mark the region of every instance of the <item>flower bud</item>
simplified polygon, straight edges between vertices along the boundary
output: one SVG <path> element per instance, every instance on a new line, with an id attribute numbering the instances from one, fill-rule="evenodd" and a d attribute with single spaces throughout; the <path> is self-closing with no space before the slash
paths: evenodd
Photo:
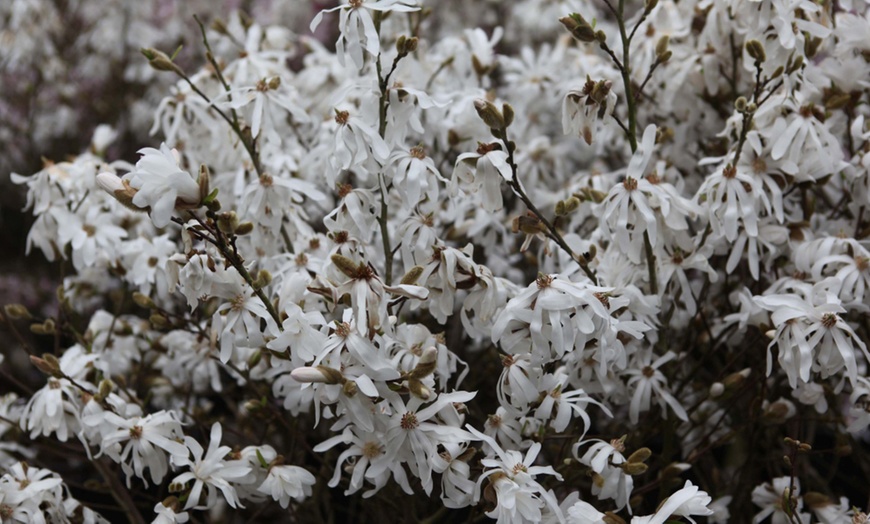
<path id="1" fill-rule="evenodd" d="M 239 220 L 235 211 L 227 211 L 229 212 L 224 212 L 218 215 L 218 219 L 217 224 L 220 231 L 228 235 L 234 234 L 239 225 Z"/>
<path id="2" fill-rule="evenodd" d="M 510 104 L 504 103 L 502 107 L 502 111 L 504 118 L 505 123 L 504 126 L 509 127 L 513 121 L 515 116 L 515 112 L 513 108 Z"/>
<path id="3" fill-rule="evenodd" d="M 658 58 L 665 54 L 668 50 L 669 40 L 669 35 L 666 34 L 659 39 L 656 44 L 655 51 L 656 57 Z"/>
<path id="4" fill-rule="evenodd" d="M 602 521 L 606 524 L 626 524 L 626 521 L 619 516 L 610 511 L 606 512 L 602 518 Z"/>
<path id="5" fill-rule="evenodd" d="M 175 64 L 169 56 L 158 50 L 151 48 L 141 48 L 140 51 L 146 58 L 149 62 L 150 66 L 159 71 L 169 71 L 177 73 L 181 76 L 183 72 L 179 66 Z"/>
<path id="6" fill-rule="evenodd" d="M 650 449 L 646 447 L 644 447 L 637 450 L 628 457 L 627 461 L 630 463 L 642 463 L 646 461 L 650 457 L 652 453 Z"/>
<path id="7" fill-rule="evenodd" d="M 645 0 L 644 3 L 644 9 L 645 13 L 649 13 L 657 6 L 658 2 L 658 0 Z"/>
<path id="8" fill-rule="evenodd" d="M 206 165 L 202 164 L 200 167 L 199 173 L 197 181 L 199 187 L 200 199 L 201 202 L 204 202 L 209 199 L 210 193 L 210 176 L 209 171 Z"/>
<path id="9" fill-rule="evenodd" d="M 735 110 L 741 113 L 745 112 L 747 107 L 748 102 L 746 98 L 741 96 L 735 100 L 734 105 Z"/>
<path id="10" fill-rule="evenodd" d="M 254 225 L 251 221 L 247 221 L 239 224 L 234 233 L 238 236 L 243 236 L 251 233 L 254 229 Z"/>
<path id="11" fill-rule="evenodd" d="M 419 278 L 422 274 L 424 270 L 423 266 L 416 265 L 409 270 L 402 278 L 400 282 L 401 285 L 415 285 Z"/>
<path id="12" fill-rule="evenodd" d="M 746 50 L 750 57 L 754 59 L 756 65 L 762 64 L 766 59 L 766 53 L 763 46 L 760 41 L 753 39 L 746 42 L 745 46 Z"/>
<path id="13" fill-rule="evenodd" d="M 434 372 L 437 364 L 438 351 L 436 347 L 430 346 L 424 350 L 414 369 L 409 373 L 408 377 L 412 379 L 421 379 L 428 376 Z"/>
<path id="14" fill-rule="evenodd" d="M 63 376 L 59 368 L 59 364 L 56 358 L 51 361 L 45 358 L 46 354 L 41 358 L 31 354 L 30 359 L 31 363 L 44 374 L 52 377 L 59 378 Z"/>
<path id="15" fill-rule="evenodd" d="M 301 383 L 311 383 L 342 384 L 346 380 L 340 371 L 327 366 L 317 365 L 319 366 L 309 367 L 307 366 L 294 369 L 290 374 L 293 379 Z"/>
<path id="16" fill-rule="evenodd" d="M 418 380 L 414 379 L 408 379 L 408 389 L 411 394 L 423 400 L 428 400 L 431 396 L 431 391 L 423 383 Z"/>
<path id="17" fill-rule="evenodd" d="M 264 269 L 258 270 L 258 272 L 253 284 L 254 289 L 257 290 L 261 289 L 267 286 L 271 283 L 272 279 L 271 273 Z"/>
<path id="18" fill-rule="evenodd" d="M 641 462 L 627 462 L 620 465 L 621 468 L 627 475 L 634 476 L 640 475 L 644 473 L 648 470 L 648 466 Z"/>
<path id="19" fill-rule="evenodd" d="M 247 368 L 252 369 L 256 367 L 260 363 L 262 359 L 262 353 L 258 348 L 249 358 L 247 362 Z"/>
<path id="20" fill-rule="evenodd" d="M 280 77 L 275 77 L 271 78 L 267 83 L 269 90 L 276 90 L 280 87 L 281 81 Z"/>
<path id="21" fill-rule="evenodd" d="M 163 315 L 158 313 L 154 313 L 149 317 L 149 321 L 152 327 L 158 330 L 168 328 L 170 325 L 169 320 Z"/>
<path id="22" fill-rule="evenodd" d="M 359 265 L 355 263 L 349 258 L 339 254 L 333 254 L 331 258 L 332 263 L 344 274 L 351 279 L 357 278 L 359 271 Z"/>
<path id="23" fill-rule="evenodd" d="M 31 319 L 32 316 L 28 310 L 24 305 L 20 304 L 9 304 L 4 306 L 4 310 L 7 316 L 12 319 Z"/>
<path id="24" fill-rule="evenodd" d="M 709 396 L 712 398 L 716 398 L 722 395 L 725 391 L 725 387 L 723 383 L 719 382 L 715 382 L 710 386 L 709 391 Z"/>
<path id="25" fill-rule="evenodd" d="M 596 33 L 593 27 L 578 13 L 573 13 L 568 16 L 563 17 L 559 19 L 562 24 L 571 34 L 574 38 L 581 42 L 588 43 L 596 41 Z"/>
<path id="26" fill-rule="evenodd" d="M 500 130 L 506 127 L 505 118 L 495 105 L 488 101 L 483 99 L 476 99 L 474 102 L 474 107 L 482 121 L 491 129 Z"/>
<path id="27" fill-rule="evenodd" d="M 140 292 L 134 292 L 132 296 L 134 303 L 143 308 L 148 309 L 152 309 L 156 307 L 156 306 L 152 299 L 148 296 Z"/>

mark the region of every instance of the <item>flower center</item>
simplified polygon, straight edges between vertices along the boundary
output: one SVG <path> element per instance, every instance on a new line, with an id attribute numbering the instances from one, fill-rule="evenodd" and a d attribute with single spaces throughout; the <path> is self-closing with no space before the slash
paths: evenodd
<path id="1" fill-rule="evenodd" d="M 407 430 L 412 430 L 417 428 L 419 425 L 419 423 L 415 412 L 408 412 L 403 415 L 402 416 L 400 424 L 401 428 Z"/>
<path id="2" fill-rule="evenodd" d="M 654 375 L 655 371 L 655 369 L 650 366 L 645 366 L 642 371 L 642 373 L 645 377 L 650 378 Z"/>
<path id="3" fill-rule="evenodd" d="M 361 7 L 364 2 L 364 0 L 349 0 L 348 4 L 351 8 L 356 9 L 360 7 Z"/>
<path id="4" fill-rule="evenodd" d="M 628 191 L 632 191 L 637 189 L 638 185 L 637 180 L 632 177 L 626 177 L 626 178 L 623 182 L 623 184 L 624 188 Z"/>
<path id="5" fill-rule="evenodd" d="M 838 318 L 836 314 L 830 313 L 825 313 L 822 318 L 822 323 L 824 327 L 829 329 L 835 326 L 837 322 Z"/>
<path id="6" fill-rule="evenodd" d="M 415 146 L 410 149 L 409 153 L 412 157 L 417 159 L 422 160 L 426 158 L 426 154 L 425 149 L 421 146 Z"/>
<path id="7" fill-rule="evenodd" d="M 137 426 L 133 426 L 130 430 L 130 435 L 131 439 L 138 440 L 140 439 L 143 433 L 143 429 L 141 426 L 135 425 Z"/>
<path id="8" fill-rule="evenodd" d="M 342 338 L 347 338 L 350 334 L 351 331 L 349 323 L 343 322 L 336 325 L 335 331 L 336 335 Z"/>
<path id="9" fill-rule="evenodd" d="M 241 311 L 244 307 L 246 300 L 245 296 L 242 294 L 237 294 L 231 301 L 231 309 L 236 312 Z"/>
<path id="10" fill-rule="evenodd" d="M 347 111 L 336 111 L 335 121 L 340 125 L 344 125 L 347 124 L 349 117 L 349 112 Z"/>
<path id="11" fill-rule="evenodd" d="M 522 463 L 518 463 L 513 466 L 512 471 L 514 475 L 516 475 L 521 472 L 528 472 L 528 468 L 523 464 Z"/>
<path id="12" fill-rule="evenodd" d="M 552 276 L 541 273 L 539 273 L 536 279 L 536 284 L 539 289 L 543 289 L 548 287 L 552 284 L 553 278 Z"/>
<path id="13" fill-rule="evenodd" d="M 382 453 L 380 445 L 378 443 L 369 441 L 365 443 L 362 450 L 363 452 L 363 456 L 369 459 L 373 459 L 377 457 Z"/>

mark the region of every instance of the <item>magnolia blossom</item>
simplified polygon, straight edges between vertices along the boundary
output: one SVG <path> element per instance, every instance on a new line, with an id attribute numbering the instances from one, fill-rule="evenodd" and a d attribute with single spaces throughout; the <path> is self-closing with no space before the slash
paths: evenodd
<path id="1" fill-rule="evenodd" d="M 297 466 L 280 465 L 271 467 L 267 479 L 259 486 L 258 491 L 268 495 L 280 503 L 284 509 L 288 506 L 291 498 L 299 502 L 311 495 L 311 488 L 314 484 L 316 479 L 310 472 Z"/>
<path id="2" fill-rule="evenodd" d="M 161 228 L 168 225 L 173 212 L 177 206 L 195 207 L 199 205 L 202 197 L 199 185 L 189 173 L 180 167 L 181 158 L 177 150 L 169 148 L 164 142 L 159 149 L 145 148 L 138 151 L 142 156 L 134 168 L 125 178 L 133 189 L 138 190 L 133 197 L 132 203 L 141 208 L 150 208 L 150 215 L 155 226 Z"/>
<path id="3" fill-rule="evenodd" d="M 205 451 L 197 440 L 189 436 L 185 436 L 184 443 L 190 453 L 186 455 L 173 455 L 172 464 L 178 468 L 190 468 L 173 479 L 173 484 L 184 484 L 192 480 L 193 484 L 184 509 L 202 509 L 214 507 L 217 500 L 217 492 L 220 491 L 228 504 L 234 508 L 241 505 L 232 482 L 248 474 L 252 469 L 241 460 L 225 460 L 231 449 L 229 446 L 220 446 L 222 432 L 221 423 L 216 423 L 211 427 L 209 448 Z M 206 498 L 203 504 L 200 499 L 204 489 Z"/>
<path id="4" fill-rule="evenodd" d="M 349 0 L 346 4 L 320 11 L 311 22 L 310 29 L 313 33 L 322 21 L 324 13 L 329 13 L 339 10 L 340 19 L 339 24 L 340 34 L 336 44 L 337 57 L 343 66 L 346 58 L 350 58 L 357 69 L 361 69 L 363 65 L 363 49 L 375 58 L 379 58 L 380 48 L 380 39 L 372 17 L 372 11 L 378 12 L 376 16 L 380 16 L 384 12 L 411 12 L 419 10 L 419 7 L 413 7 L 408 0 L 378 0 L 374 1 L 358 0 Z"/>

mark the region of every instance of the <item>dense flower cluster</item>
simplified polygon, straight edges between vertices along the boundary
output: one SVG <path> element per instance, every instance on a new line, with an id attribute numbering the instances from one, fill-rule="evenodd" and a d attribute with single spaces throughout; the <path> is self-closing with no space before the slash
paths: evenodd
<path id="1" fill-rule="evenodd" d="M 296 521 L 395 518 L 444 522 L 487 517 L 501 523 L 661 523 L 700 517 L 708 522 L 865 522 L 860 495 L 830 457 L 852 454 L 866 477 L 868 470 L 870 294 L 870 81 L 870 1 L 771 0 L 435 2 L 350 0 L 327 5 L 311 20 L 311 31 L 336 23 L 335 43 L 259 23 L 239 13 L 188 31 L 207 46 L 205 65 L 193 70 L 143 41 L 142 61 L 175 82 L 154 107 L 155 144 L 124 160 L 104 158 L 113 130 L 100 127 L 88 152 L 12 180 L 27 188 L 27 209 L 36 219 L 26 242 L 50 260 L 69 261 L 57 318 L 36 318 L 19 305 L 5 307 L 8 325 L 29 321 L 34 334 L 51 336 L 53 352 L 31 352 L 30 363 L 46 376 L 40 387 L 4 396 L 0 519 L 61 522 L 74 513 L 90 523 L 103 518 L 73 500 L 58 473 L 26 464 L 50 464 L 36 444 L 46 437 L 65 443 L 102 473 L 125 517 L 142 522 L 141 494 L 155 522 L 248 518 Z M 336 509 L 340 497 L 351 497 L 357 510 Z"/>

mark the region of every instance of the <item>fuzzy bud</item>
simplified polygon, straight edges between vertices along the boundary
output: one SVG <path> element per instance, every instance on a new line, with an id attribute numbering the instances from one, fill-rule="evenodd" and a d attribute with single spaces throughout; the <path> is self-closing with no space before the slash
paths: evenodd
<path id="1" fill-rule="evenodd" d="M 746 112 L 748 102 L 746 98 L 741 96 L 735 100 L 734 105 L 735 110 L 741 113 Z"/>
<path id="2" fill-rule="evenodd" d="M 156 306 L 152 299 L 148 296 L 140 292 L 134 292 L 132 296 L 133 301 L 139 306 L 146 309 L 152 309 L 156 307 Z"/>
<path id="3" fill-rule="evenodd" d="M 627 460 L 630 463 L 642 463 L 646 461 L 650 457 L 652 453 L 649 448 L 644 447 L 640 448 L 630 455 Z"/>
<path id="4" fill-rule="evenodd" d="M 145 58 L 149 61 L 149 65 L 156 70 L 161 71 L 170 71 L 183 76 L 183 72 L 179 66 L 175 64 L 169 56 L 158 50 L 151 48 L 141 48 L 140 51 Z"/>
<path id="5" fill-rule="evenodd" d="M 596 33 L 593 27 L 578 13 L 573 13 L 568 16 L 563 17 L 559 19 L 562 24 L 571 34 L 574 38 L 581 42 L 588 43 L 596 41 Z"/>
<path id="6" fill-rule="evenodd" d="M 4 306 L 4 310 L 7 316 L 12 319 L 29 319 L 33 317 L 28 310 L 24 305 L 20 304 L 9 304 Z"/>
<path id="7" fill-rule="evenodd" d="M 746 42 L 745 46 L 746 50 L 750 57 L 754 59 L 756 65 L 759 65 L 766 61 L 766 53 L 763 46 L 760 41 L 753 39 Z"/>
<path id="8" fill-rule="evenodd" d="M 350 259 L 349 258 L 339 254 L 334 254 L 330 257 L 332 262 L 343 274 L 352 279 L 357 278 L 359 266 Z"/>
<path id="9" fill-rule="evenodd" d="M 418 280 L 422 274 L 424 270 L 423 266 L 416 265 L 409 270 L 402 278 L 400 282 L 401 285 L 415 285 Z"/>
<path id="10" fill-rule="evenodd" d="M 621 468 L 627 475 L 634 476 L 640 475 L 644 473 L 648 470 L 648 466 L 641 462 L 627 462 L 620 465 Z"/>
<path id="11" fill-rule="evenodd" d="M 247 221 L 239 224 L 234 233 L 238 236 L 243 236 L 251 233 L 254 229 L 254 225 L 251 221 Z"/>
<path id="12" fill-rule="evenodd" d="M 210 174 L 208 169 L 206 165 L 203 163 L 200 167 L 199 173 L 197 181 L 199 187 L 200 199 L 201 202 L 205 202 L 209 198 L 211 190 L 210 189 Z"/>
<path id="13" fill-rule="evenodd" d="M 626 521 L 619 516 L 612 512 L 608 511 L 604 515 L 601 520 L 606 524 L 626 524 Z"/>
<path id="14" fill-rule="evenodd" d="M 414 369 L 409 373 L 408 377 L 412 379 L 421 379 L 428 376 L 434 372 L 437 364 L 438 351 L 436 347 L 430 346 L 424 350 Z"/>
<path id="15" fill-rule="evenodd" d="M 669 35 L 664 35 L 657 41 L 655 49 L 655 53 L 657 58 L 662 62 L 661 57 L 668 51 L 669 41 Z"/>
<path id="16" fill-rule="evenodd" d="M 257 290 L 261 289 L 267 286 L 271 283 L 272 279 L 271 273 L 264 269 L 258 270 L 258 272 L 253 284 L 254 289 Z"/>
<path id="17" fill-rule="evenodd" d="M 227 211 L 229 212 L 224 212 L 219 215 L 217 223 L 220 231 L 228 235 L 234 234 L 239 226 L 239 220 L 237 214 L 233 211 Z"/>
<path id="18" fill-rule="evenodd" d="M 431 391 L 423 383 L 418 380 L 414 379 L 408 379 L 408 389 L 411 394 L 423 400 L 428 400 L 431 396 Z"/>
<path id="19" fill-rule="evenodd" d="M 709 396 L 712 398 L 717 398 L 721 396 L 725 391 L 725 387 L 723 383 L 719 382 L 715 382 L 710 386 L 709 391 Z"/>
<path id="20" fill-rule="evenodd" d="M 45 358 L 47 354 L 41 358 L 34 355 L 29 356 L 31 363 L 44 374 L 52 377 L 59 378 L 63 376 L 59 368 L 59 364 L 55 358 L 51 361 Z"/>
<path id="21" fill-rule="evenodd" d="M 504 118 L 505 123 L 505 127 L 509 127 L 513 121 L 515 116 L 515 112 L 513 108 L 510 104 L 504 103 L 502 107 L 502 111 Z"/>
<path id="22" fill-rule="evenodd" d="M 658 0 L 645 0 L 644 3 L 644 9 L 645 13 L 650 13 L 658 4 Z"/>
<path id="23" fill-rule="evenodd" d="M 500 130 L 506 127 L 506 123 L 504 115 L 498 109 L 495 105 L 488 101 L 483 99 L 476 99 L 474 102 L 475 109 L 478 115 L 485 124 L 492 129 Z"/>

